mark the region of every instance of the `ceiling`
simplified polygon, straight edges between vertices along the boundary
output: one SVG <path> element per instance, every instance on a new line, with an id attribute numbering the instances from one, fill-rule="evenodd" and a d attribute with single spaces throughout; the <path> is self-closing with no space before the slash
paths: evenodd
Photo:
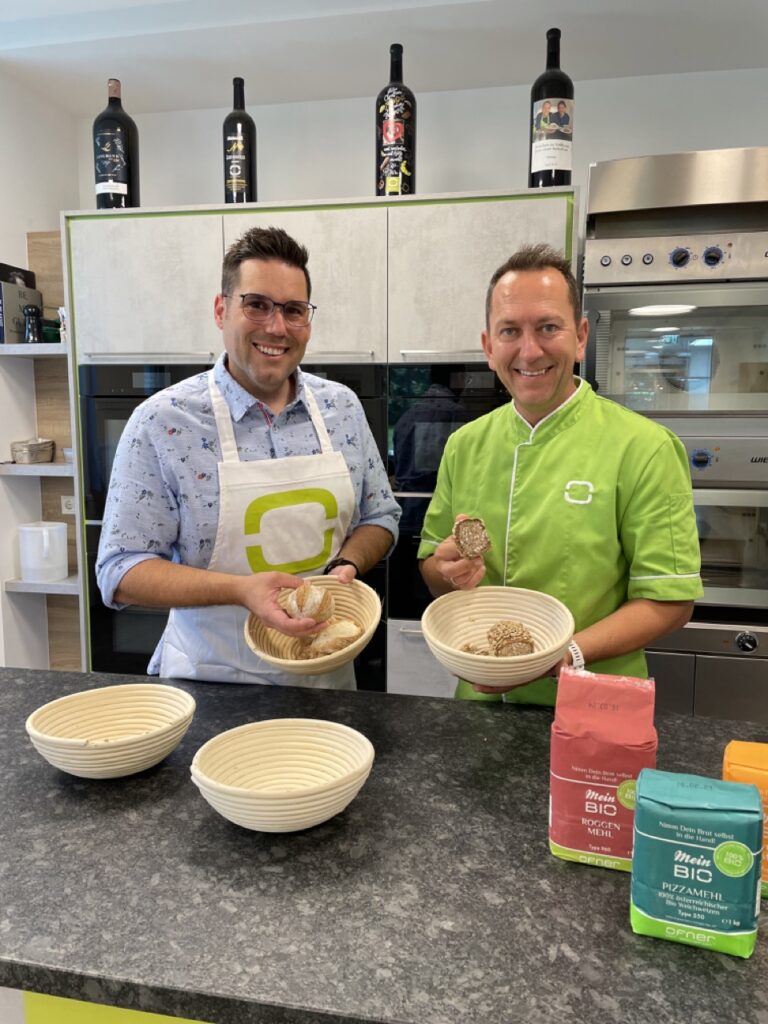
<path id="1" fill-rule="evenodd" d="M 545 30 L 555 24 L 563 30 L 562 65 L 574 81 L 689 72 L 709 72 L 768 66 L 768 2 L 761 0 L 554 0 L 545 8 L 529 0 L 265 0 L 162 0 L 24 0 L 0 0 L 0 70 L 76 116 L 91 117 L 106 104 L 106 78 L 122 79 L 124 105 L 131 114 L 231 107 L 231 77 L 244 76 L 248 106 L 375 95 L 388 80 L 388 46 L 396 40 L 404 44 L 405 81 L 416 93 L 529 84 L 544 67 Z"/>

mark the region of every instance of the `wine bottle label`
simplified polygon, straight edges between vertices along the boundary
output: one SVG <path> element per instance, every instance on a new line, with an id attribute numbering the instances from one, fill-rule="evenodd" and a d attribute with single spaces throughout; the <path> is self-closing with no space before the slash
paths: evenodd
<path id="1" fill-rule="evenodd" d="M 412 102 L 398 85 L 392 85 L 385 92 L 377 112 L 378 140 L 378 172 L 377 193 L 385 195 L 406 195 L 413 191 L 411 181 L 414 169 L 414 139 Z"/>
<path id="2" fill-rule="evenodd" d="M 247 191 L 248 175 L 248 156 L 245 139 L 241 131 L 226 135 L 225 146 L 225 187 L 228 193 L 245 196 Z"/>
<path id="3" fill-rule="evenodd" d="M 108 192 L 127 194 L 129 177 L 125 135 L 122 128 L 101 128 L 94 136 L 96 195 Z"/>
<path id="4" fill-rule="evenodd" d="M 535 101 L 532 106 L 531 137 L 531 173 L 553 170 L 572 171 L 572 150 L 574 107 L 574 100 L 554 97 Z"/>

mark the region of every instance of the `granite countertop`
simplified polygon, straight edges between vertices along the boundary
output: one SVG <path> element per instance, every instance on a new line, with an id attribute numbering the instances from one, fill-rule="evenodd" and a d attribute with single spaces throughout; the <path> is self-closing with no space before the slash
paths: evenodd
<path id="1" fill-rule="evenodd" d="M 37 754 L 24 732 L 25 716 L 48 699 L 92 686 L 141 680 L 131 677 L 0 669 L 0 775 L 3 794 L 0 833 L 0 984 L 223 1024 L 353 1024 L 364 1021 L 430 1024 L 588 1024 L 768 1023 L 768 935 L 760 935 L 754 958 L 745 960 L 634 935 L 628 924 L 629 875 L 557 861 L 547 848 L 549 710 L 373 693 L 181 683 L 197 699 L 197 712 L 186 738 L 166 761 L 143 774 L 119 780 L 85 781 L 58 772 Z M 284 716 L 328 718 L 357 728 L 371 738 L 377 755 L 369 781 L 345 813 L 307 832 L 281 835 L 253 833 L 225 821 L 203 800 L 189 778 L 189 764 L 196 749 L 214 734 L 249 721 Z M 659 768 L 718 776 L 724 744 L 731 738 L 768 742 L 766 726 L 667 715 L 659 720 Z"/>

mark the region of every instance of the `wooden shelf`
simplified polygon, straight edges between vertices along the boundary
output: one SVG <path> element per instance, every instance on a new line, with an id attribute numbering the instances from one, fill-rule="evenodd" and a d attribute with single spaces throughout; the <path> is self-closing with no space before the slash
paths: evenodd
<path id="1" fill-rule="evenodd" d="M 0 475 L 11 476 L 44 477 L 74 477 L 74 465 L 70 463 L 54 463 L 18 464 L 10 463 L 0 463 Z"/>
<path id="2" fill-rule="evenodd" d="M 67 344 L 59 343 L 11 344 L 6 344 L 0 343 L 0 356 L 17 356 L 33 358 L 61 357 L 68 354 Z"/>
<path id="3" fill-rule="evenodd" d="M 66 595 L 80 595 L 81 587 L 78 576 L 72 575 L 64 579 L 51 582 L 31 582 L 18 579 L 11 579 L 4 581 L 3 587 L 6 592 L 13 593 L 51 594 Z"/>

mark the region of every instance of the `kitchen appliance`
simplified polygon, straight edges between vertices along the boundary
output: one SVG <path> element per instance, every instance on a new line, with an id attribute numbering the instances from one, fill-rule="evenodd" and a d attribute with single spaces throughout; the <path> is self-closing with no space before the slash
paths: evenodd
<path id="1" fill-rule="evenodd" d="M 479 358 L 477 362 L 390 365 L 388 387 L 388 426 L 389 470 L 396 497 L 403 510 L 398 541 L 387 562 L 388 673 L 386 686 L 389 691 L 451 696 L 454 686 L 428 650 L 421 629 L 421 616 L 432 599 L 419 570 L 417 556 L 423 522 L 436 482 L 439 465 L 447 438 L 459 427 L 509 401 L 509 395 L 492 370 Z"/>
<path id="2" fill-rule="evenodd" d="M 208 369 L 206 364 L 182 364 L 90 363 L 79 366 L 80 411 L 83 442 L 84 494 L 88 575 L 90 666 L 95 671 L 143 673 L 167 623 L 168 611 L 134 606 L 118 611 L 104 607 L 96 582 L 95 568 L 105 500 L 117 444 L 132 413 L 147 397 L 164 388 Z M 358 395 L 382 456 L 386 460 L 386 372 L 381 364 L 318 366 L 307 364 L 303 370 L 347 384 Z M 386 626 L 382 623 L 377 628 L 371 641 L 355 662 L 358 688 L 384 690 L 386 675 Z M 383 561 L 363 577 L 384 601 L 386 590 L 386 570 Z"/>
<path id="3" fill-rule="evenodd" d="M 19 547 L 20 578 L 26 582 L 43 583 L 58 581 L 66 578 L 68 574 L 67 527 L 65 523 L 41 521 L 18 525 Z"/>
<path id="4" fill-rule="evenodd" d="M 653 644 L 648 665 L 657 677 L 657 704 L 684 712 L 768 721 L 768 148 L 697 152 L 613 161 L 591 166 L 583 263 L 584 307 L 591 326 L 584 374 L 599 393 L 665 425 L 681 438 L 688 453 L 701 548 L 704 595 L 697 603 L 691 624 Z"/>

